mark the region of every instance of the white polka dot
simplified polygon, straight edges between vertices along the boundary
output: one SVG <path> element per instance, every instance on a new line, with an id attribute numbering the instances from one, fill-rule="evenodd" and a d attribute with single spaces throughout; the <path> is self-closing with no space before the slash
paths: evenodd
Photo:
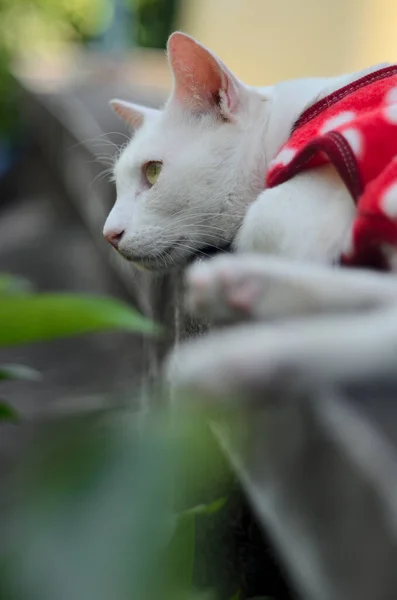
<path id="1" fill-rule="evenodd" d="M 394 183 L 385 193 L 382 199 L 382 207 L 384 212 L 388 217 L 393 218 L 397 218 L 397 183 Z"/>
<path id="2" fill-rule="evenodd" d="M 284 166 L 290 163 L 296 154 L 296 150 L 295 149 L 286 147 L 286 148 L 282 149 L 280 152 L 272 162 L 275 165 L 284 165 Z"/>
<path id="3" fill-rule="evenodd" d="M 387 92 L 385 96 L 385 100 L 386 104 L 393 104 L 397 103 L 397 87 L 394 87 Z"/>
<path id="4" fill-rule="evenodd" d="M 324 134 L 352 121 L 355 117 L 355 113 L 352 111 L 345 111 L 331 118 L 325 122 L 320 130 L 319 134 Z"/>
<path id="5" fill-rule="evenodd" d="M 353 152 L 356 156 L 360 156 L 362 152 L 363 148 L 363 142 L 361 134 L 358 130 L 353 128 L 350 128 L 343 131 L 342 134 L 349 144 Z"/>
<path id="6" fill-rule="evenodd" d="M 385 116 L 388 121 L 393 124 L 397 124 L 397 103 L 387 106 L 385 110 Z"/>

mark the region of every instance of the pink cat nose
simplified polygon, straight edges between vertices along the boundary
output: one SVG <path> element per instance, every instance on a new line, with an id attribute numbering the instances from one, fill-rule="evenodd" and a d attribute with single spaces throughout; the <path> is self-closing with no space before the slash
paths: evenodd
<path id="1" fill-rule="evenodd" d="M 124 230 L 110 230 L 105 232 L 105 235 L 104 233 L 106 239 L 114 248 L 118 249 L 119 244 L 124 234 Z"/>

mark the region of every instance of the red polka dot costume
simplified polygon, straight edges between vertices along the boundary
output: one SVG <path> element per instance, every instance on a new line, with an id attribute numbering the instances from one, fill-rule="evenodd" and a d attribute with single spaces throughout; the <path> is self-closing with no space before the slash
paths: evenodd
<path id="1" fill-rule="evenodd" d="M 390 66 L 379 70 L 361 78 L 329 95 L 306 110 L 295 123 L 289 139 L 272 162 L 266 179 L 267 187 L 273 187 L 288 180 L 300 171 L 332 162 L 345 184 L 357 205 L 357 213 L 352 229 L 351 246 L 340 259 L 343 265 L 373 267 L 387 269 L 392 268 L 388 262 L 389 250 L 392 246 L 397 249 L 397 66 Z"/>

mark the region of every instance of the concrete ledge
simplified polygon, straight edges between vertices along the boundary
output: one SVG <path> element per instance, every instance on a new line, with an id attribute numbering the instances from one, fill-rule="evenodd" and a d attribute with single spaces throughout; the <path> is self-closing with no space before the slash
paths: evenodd
<path id="1" fill-rule="evenodd" d="M 346 396 L 326 390 L 321 390 L 305 396 L 280 399 L 262 410 L 256 410 L 249 414 L 244 425 L 244 438 L 237 441 L 233 432 L 218 424 L 214 426 L 215 432 L 230 458 L 259 519 L 275 542 L 304 598 L 320 600 L 365 600 L 397 597 L 397 573 L 395 566 L 397 555 L 397 471 L 396 450 L 376 424 Z"/>

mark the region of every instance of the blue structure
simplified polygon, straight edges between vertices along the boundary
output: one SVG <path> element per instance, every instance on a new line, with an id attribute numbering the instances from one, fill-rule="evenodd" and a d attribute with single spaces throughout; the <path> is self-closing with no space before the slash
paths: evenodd
<path id="1" fill-rule="evenodd" d="M 134 21 L 132 7 L 128 6 L 126 0 L 110 0 L 113 8 L 111 20 L 108 27 L 103 34 L 100 39 L 96 42 L 95 46 L 107 54 L 121 54 L 133 46 L 134 34 Z"/>

